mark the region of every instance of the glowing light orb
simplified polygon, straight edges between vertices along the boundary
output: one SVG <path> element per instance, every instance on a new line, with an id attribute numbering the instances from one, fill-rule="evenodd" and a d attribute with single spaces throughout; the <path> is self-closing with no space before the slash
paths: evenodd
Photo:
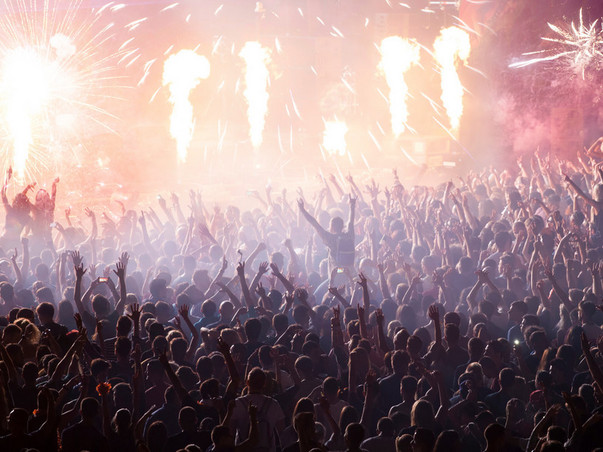
<path id="1" fill-rule="evenodd" d="M 188 151 L 194 131 L 194 112 L 189 97 L 192 90 L 200 83 L 201 79 L 208 79 L 210 72 L 210 63 L 206 57 L 197 54 L 193 51 L 185 49 L 169 57 L 164 63 L 163 86 L 169 85 L 170 96 L 169 100 L 173 107 L 170 119 L 170 134 L 176 140 L 178 157 L 179 162 L 186 162 Z"/>
<path id="2" fill-rule="evenodd" d="M 347 152 L 347 146 L 345 137 L 348 131 L 348 127 L 346 123 L 338 120 L 324 122 L 325 128 L 324 127 L 322 147 L 330 155 L 344 156 Z"/>
<path id="3" fill-rule="evenodd" d="M 405 74 L 411 67 L 419 62 L 420 56 L 420 49 L 417 44 L 397 36 L 391 36 L 382 40 L 379 50 L 381 54 L 381 60 L 379 64 L 379 68 L 385 77 L 387 83 L 390 90 L 389 95 L 389 106 L 391 118 L 392 131 L 396 138 L 400 136 L 404 131 L 408 116 L 407 102 L 408 94 L 408 87 L 405 81 Z"/>
<path id="4" fill-rule="evenodd" d="M 245 62 L 245 87 L 244 95 L 248 105 L 247 115 L 250 129 L 249 134 L 253 147 L 257 150 L 263 141 L 263 134 L 268 107 L 269 94 L 267 89 L 269 84 L 269 74 L 268 65 L 271 60 L 270 55 L 270 50 L 261 46 L 260 42 L 251 41 L 246 42 L 239 55 Z"/>
<path id="5" fill-rule="evenodd" d="M 448 116 L 452 131 L 454 133 L 458 132 L 463 111 L 463 99 L 464 89 L 457 73 L 457 66 L 461 63 L 466 64 L 471 51 L 470 36 L 466 31 L 456 27 L 451 27 L 440 30 L 442 31 L 434 43 L 434 57 L 440 66 L 441 74 L 441 83 L 442 93 L 441 97 Z"/>

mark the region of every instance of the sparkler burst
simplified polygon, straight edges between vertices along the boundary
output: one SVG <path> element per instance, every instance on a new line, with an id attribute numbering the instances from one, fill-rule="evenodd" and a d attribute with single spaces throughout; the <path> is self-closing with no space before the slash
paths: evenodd
<path id="1" fill-rule="evenodd" d="M 269 95 L 267 90 L 269 82 L 269 71 L 267 66 L 270 61 L 270 50 L 261 46 L 260 42 L 251 41 L 246 42 L 239 55 L 246 62 L 245 77 L 245 87 L 244 95 L 248 104 L 248 109 L 247 113 L 250 128 L 249 133 L 252 145 L 256 149 L 260 146 L 263 140 L 263 134 L 268 106 Z"/>
<path id="2" fill-rule="evenodd" d="M 510 68 L 522 68 L 536 63 L 556 61 L 569 68 L 584 79 L 587 68 L 591 66 L 599 66 L 603 57 L 603 24 L 599 24 L 599 18 L 589 25 L 584 24 L 582 8 L 579 12 L 579 22 L 577 26 L 574 22 L 560 26 L 548 23 L 548 27 L 559 37 L 540 37 L 544 41 L 558 44 L 554 49 L 525 53 L 524 56 L 535 55 L 544 55 L 523 61 L 510 64 Z"/>
<path id="3" fill-rule="evenodd" d="M 170 120 L 170 133 L 177 143 L 178 159 L 182 163 L 186 162 L 188 150 L 194 131 L 194 115 L 193 106 L 189 99 L 190 92 L 200 83 L 201 79 L 208 79 L 210 72 L 210 63 L 206 57 L 197 54 L 192 50 L 185 49 L 169 57 L 164 63 L 163 86 L 169 85 L 170 96 L 169 101 L 173 104 L 173 108 Z"/>
<path id="4" fill-rule="evenodd" d="M 77 138 L 78 130 L 93 123 L 109 129 L 106 120 L 113 117 L 101 107 L 102 101 L 110 97 L 105 94 L 108 88 L 116 88 L 118 78 L 112 73 L 123 50 L 112 52 L 108 44 L 113 35 L 113 22 L 101 28 L 99 22 L 103 11 L 81 10 L 83 0 L 71 0 L 59 7 L 50 0 L 0 0 L 0 7 L 3 12 L 0 18 L 0 121 L 4 133 L 1 150 L 5 166 L 12 165 L 18 178 L 33 178 L 44 170 L 72 158 L 81 146 L 81 141 Z"/>
<path id="5" fill-rule="evenodd" d="M 417 44 L 409 41 L 398 36 L 391 36 L 382 40 L 380 48 L 381 58 L 379 67 L 385 78 L 390 89 L 389 98 L 389 105 L 391 117 L 392 130 L 396 138 L 400 136 L 404 131 L 408 116 L 408 111 L 406 103 L 408 96 L 408 87 L 404 78 L 405 73 L 414 65 L 418 64 L 420 56 L 420 49 Z"/>
<path id="6" fill-rule="evenodd" d="M 441 30 L 440 34 L 436 39 L 434 43 L 434 57 L 440 66 L 441 74 L 441 83 L 442 93 L 441 98 L 447 113 L 453 134 L 458 132 L 463 111 L 463 97 L 464 89 L 457 72 L 457 65 L 460 63 L 466 64 L 470 54 L 471 47 L 469 34 L 464 30 L 453 26 Z"/>

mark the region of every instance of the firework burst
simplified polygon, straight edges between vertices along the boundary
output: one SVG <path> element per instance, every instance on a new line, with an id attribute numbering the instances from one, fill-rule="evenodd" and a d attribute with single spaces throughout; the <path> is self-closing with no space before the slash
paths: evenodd
<path id="1" fill-rule="evenodd" d="M 577 25 L 573 22 L 562 26 L 558 26 L 548 23 L 549 28 L 558 35 L 554 37 L 541 37 L 543 41 L 551 42 L 556 44 L 554 49 L 525 53 L 524 56 L 537 56 L 521 62 L 512 63 L 509 67 L 514 68 L 520 68 L 543 62 L 558 62 L 560 66 L 571 69 L 574 73 L 579 74 L 584 80 L 586 70 L 590 67 L 598 67 L 601 63 L 603 56 L 603 28 L 598 19 L 588 25 L 584 23 L 582 8 L 579 12 L 579 21 Z"/>
<path id="2" fill-rule="evenodd" d="M 114 23 L 101 24 L 102 15 L 112 13 L 111 3 L 96 11 L 84 8 L 83 0 L 71 0 L 64 2 L 25 0 L 0 0 L 0 125 L 2 129 L 1 155 L 5 166 L 12 165 L 18 178 L 35 178 L 47 169 L 53 170 L 62 164 L 76 160 L 83 140 L 78 138 L 85 128 L 88 133 L 91 126 L 98 125 L 109 131 L 108 119 L 114 117 L 101 106 L 115 94 L 119 78 L 114 72 L 119 60 L 131 50 L 126 46 L 111 52 Z"/>

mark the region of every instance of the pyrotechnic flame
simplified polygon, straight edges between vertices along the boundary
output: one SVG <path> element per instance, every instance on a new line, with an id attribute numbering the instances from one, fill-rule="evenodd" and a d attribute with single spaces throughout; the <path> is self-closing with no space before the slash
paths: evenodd
<path id="1" fill-rule="evenodd" d="M 548 23 L 549 28 L 560 37 L 554 38 L 541 37 L 542 40 L 559 44 L 555 49 L 526 53 L 523 55 L 544 54 L 545 56 L 510 64 L 509 67 L 514 68 L 520 68 L 537 63 L 551 61 L 558 61 L 567 66 L 575 72 L 581 74 L 582 79 L 584 79 L 586 69 L 592 65 L 601 64 L 603 57 L 603 24 L 599 25 L 598 19 L 589 25 L 584 25 L 582 9 L 579 10 L 579 23 L 577 27 L 573 22 L 566 24 L 562 27 Z"/>
<path id="2" fill-rule="evenodd" d="M 13 156 L 12 163 L 16 178 L 23 179 L 25 172 L 30 147 L 33 143 L 32 132 L 32 123 L 37 116 L 41 114 L 51 95 L 51 87 L 61 76 L 58 66 L 48 63 L 34 50 L 30 48 L 18 48 L 4 56 L 2 67 L 2 96 L 5 103 L 5 113 L 9 132 L 13 145 Z"/>
<path id="3" fill-rule="evenodd" d="M 348 127 L 345 122 L 337 120 L 332 121 L 324 121 L 325 128 L 324 129 L 322 146 L 324 150 L 328 152 L 329 155 L 335 155 L 344 156 L 347 152 L 347 146 L 345 137 L 348 131 Z"/>
<path id="4" fill-rule="evenodd" d="M 398 36 L 391 36 L 382 40 L 380 48 L 381 58 L 379 67 L 385 77 L 390 90 L 389 97 L 389 106 L 391 117 L 392 131 L 397 139 L 404 131 L 408 116 L 408 111 L 406 102 L 408 97 L 408 87 L 404 78 L 405 74 L 411 67 L 419 62 L 420 56 L 420 49 L 417 44 L 409 41 Z"/>
<path id="5" fill-rule="evenodd" d="M 457 27 L 450 27 L 441 30 L 440 36 L 435 40 L 434 47 L 434 57 L 440 66 L 441 74 L 442 100 L 448 116 L 453 134 L 458 132 L 463 111 L 463 88 L 457 72 L 457 64 L 461 63 L 466 64 L 469 57 L 471 48 L 470 43 L 470 37 L 467 32 Z"/>
<path id="6" fill-rule="evenodd" d="M 268 106 L 269 95 L 267 89 L 269 81 L 269 71 L 267 66 L 270 61 L 270 50 L 264 47 L 263 48 L 259 42 L 251 41 L 245 44 L 239 55 L 246 62 L 245 79 L 245 83 L 246 87 L 244 93 L 248 106 L 247 115 L 250 128 L 249 134 L 253 147 L 257 149 L 261 144 L 263 140 L 263 133 Z"/>
<path id="7" fill-rule="evenodd" d="M 186 162 L 188 150 L 194 131 L 194 116 L 193 107 L 189 98 L 191 91 L 204 79 L 208 78 L 210 73 L 210 63 L 206 57 L 197 54 L 191 50 L 185 49 L 170 56 L 164 63 L 163 86 L 169 85 L 170 96 L 169 101 L 173 104 L 173 108 L 170 120 L 170 132 L 177 144 L 178 160 L 182 163 Z"/>

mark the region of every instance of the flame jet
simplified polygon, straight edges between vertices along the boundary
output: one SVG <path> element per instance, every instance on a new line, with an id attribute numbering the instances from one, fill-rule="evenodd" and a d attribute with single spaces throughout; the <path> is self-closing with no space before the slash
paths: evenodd
<path id="1" fill-rule="evenodd" d="M 170 119 L 170 134 L 176 141 L 177 145 L 178 161 L 182 163 L 186 162 L 188 151 L 194 131 L 194 110 L 189 98 L 191 91 L 200 83 L 201 79 L 207 79 L 210 74 L 210 63 L 206 57 L 197 54 L 191 50 L 185 49 L 171 56 L 164 62 L 163 85 L 169 87 L 170 95 L 169 100 L 173 107 Z"/>

